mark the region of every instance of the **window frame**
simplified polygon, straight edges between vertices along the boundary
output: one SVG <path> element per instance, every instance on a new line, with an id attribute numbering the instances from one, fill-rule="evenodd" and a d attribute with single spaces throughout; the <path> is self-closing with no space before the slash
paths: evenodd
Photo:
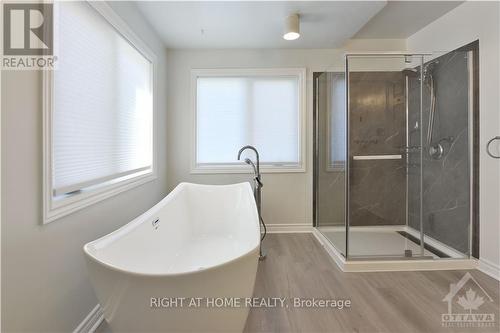
<path id="1" fill-rule="evenodd" d="M 137 173 L 102 183 L 90 189 L 85 189 L 75 194 L 56 200 L 53 195 L 53 183 L 52 174 L 53 170 L 52 151 L 52 123 L 54 92 L 54 77 L 52 71 L 43 71 L 42 78 L 43 124 L 43 216 L 42 224 L 46 224 L 53 221 L 118 194 L 154 180 L 158 177 L 157 156 L 157 68 L 158 64 L 156 54 L 140 39 L 111 7 L 103 2 L 85 2 L 94 10 L 133 47 L 151 63 L 152 111 L 152 163 L 150 171 Z M 58 4 L 54 3 L 54 16 L 57 21 L 58 15 Z M 54 32 L 57 39 L 58 29 L 56 21 Z M 56 53 L 58 45 L 56 44 Z"/>
<path id="2" fill-rule="evenodd" d="M 295 76 L 298 80 L 298 153 L 299 160 L 298 163 L 293 165 L 279 164 L 261 163 L 260 168 L 261 173 L 306 173 L 306 68 L 225 68 L 217 69 L 213 68 L 211 69 L 191 69 L 190 106 L 191 112 L 191 151 L 190 174 L 208 174 L 237 173 L 244 174 L 253 172 L 248 166 L 243 163 L 221 163 L 197 164 L 197 79 L 201 77 L 266 77 Z M 235 151 L 235 156 L 239 153 Z"/>

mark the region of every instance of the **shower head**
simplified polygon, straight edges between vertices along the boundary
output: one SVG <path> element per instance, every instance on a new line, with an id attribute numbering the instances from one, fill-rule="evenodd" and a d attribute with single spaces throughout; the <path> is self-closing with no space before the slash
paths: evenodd
<path id="1" fill-rule="evenodd" d="M 424 65 L 424 75 L 426 76 L 431 76 L 434 70 L 436 65 L 439 64 L 439 60 L 433 60 L 432 62 L 428 62 L 428 63 Z"/>
<path id="2" fill-rule="evenodd" d="M 424 80 L 427 80 L 432 77 L 432 74 L 436 65 L 439 64 L 439 60 L 433 60 L 423 65 L 423 74 Z M 415 68 L 404 68 L 401 73 L 405 76 L 410 77 L 418 77 L 420 76 L 420 72 L 419 70 L 420 66 L 419 66 Z"/>
<path id="3" fill-rule="evenodd" d="M 417 69 L 413 68 L 406 68 L 402 70 L 403 75 L 410 77 L 417 77 L 419 75 L 419 71 Z"/>

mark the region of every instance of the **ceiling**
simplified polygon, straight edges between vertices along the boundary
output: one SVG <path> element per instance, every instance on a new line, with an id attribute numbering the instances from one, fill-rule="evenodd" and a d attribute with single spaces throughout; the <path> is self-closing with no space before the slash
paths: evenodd
<path id="1" fill-rule="evenodd" d="M 402 38 L 406 39 L 430 23 L 464 2 L 465 1 L 389 1 L 386 6 L 369 21 L 353 38 L 393 38 L 398 39 Z"/>
<path id="2" fill-rule="evenodd" d="M 238 1 L 216 2 L 177 2 L 155 1 L 137 1 L 137 6 L 142 13 L 163 39 L 167 47 L 172 48 L 308 48 L 334 48 L 339 47 L 385 6 L 386 1 L 325 2 L 317 1 L 284 1 L 268 2 L 256 1 L 242 2 Z M 300 15 L 301 38 L 293 41 L 286 41 L 282 39 L 285 17 L 296 12 Z"/>
<path id="3" fill-rule="evenodd" d="M 382 39 L 395 38 L 406 38 L 449 11 L 459 5 L 462 1 L 265 1 L 186 1 L 182 2 L 172 1 L 136 1 L 137 7 L 160 35 L 167 47 L 180 49 L 227 48 L 339 48 L 350 38 L 378 38 Z M 282 39 L 285 16 L 299 12 L 300 20 L 301 37 L 293 41 L 286 41 Z"/>

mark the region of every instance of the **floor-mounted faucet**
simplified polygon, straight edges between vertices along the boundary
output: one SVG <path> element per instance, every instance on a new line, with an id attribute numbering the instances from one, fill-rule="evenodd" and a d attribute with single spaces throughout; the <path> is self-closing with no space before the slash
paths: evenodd
<path id="1" fill-rule="evenodd" d="M 262 242 L 266 235 L 267 231 L 266 226 L 262 217 L 261 212 L 261 188 L 264 186 L 261 180 L 260 167 L 259 154 L 256 148 L 250 145 L 246 145 L 239 150 L 238 155 L 238 160 L 240 160 L 242 152 L 247 149 L 254 150 L 256 157 L 256 164 L 250 158 L 245 158 L 244 162 L 247 164 L 252 166 L 254 173 L 254 183 L 253 190 L 259 216 L 259 220 L 263 227 L 264 231 L 261 237 L 260 248 L 260 253 L 259 260 L 264 260 L 266 256 L 262 250 Z"/>

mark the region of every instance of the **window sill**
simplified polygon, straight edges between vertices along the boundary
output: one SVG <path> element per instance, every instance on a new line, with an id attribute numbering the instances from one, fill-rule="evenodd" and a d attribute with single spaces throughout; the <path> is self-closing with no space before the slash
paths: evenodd
<path id="1" fill-rule="evenodd" d="M 248 165 L 201 165 L 203 166 L 198 165 L 192 167 L 190 171 L 191 174 L 252 174 L 253 172 L 252 167 Z M 260 165 L 260 172 L 264 174 L 281 173 L 279 174 L 288 173 L 305 173 L 306 171 L 305 167 L 301 165 L 280 166 Z"/>
<path id="2" fill-rule="evenodd" d="M 44 202 L 44 210 L 43 223 L 46 224 L 54 221 L 89 206 L 144 184 L 154 180 L 158 177 L 155 171 L 137 175 L 128 179 L 119 181 L 106 185 L 94 190 L 85 190 L 78 194 L 60 199 L 55 199 L 50 193 L 45 193 Z"/>

